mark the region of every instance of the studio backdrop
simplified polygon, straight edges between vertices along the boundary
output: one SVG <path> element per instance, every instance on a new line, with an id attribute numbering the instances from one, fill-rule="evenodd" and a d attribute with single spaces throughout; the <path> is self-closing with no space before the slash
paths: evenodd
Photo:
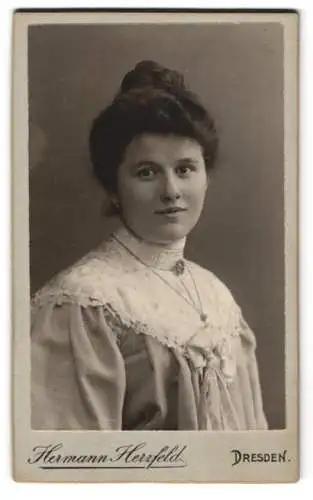
<path id="1" fill-rule="evenodd" d="M 55 274 L 74 262 L 106 238 L 117 223 L 114 219 L 105 218 L 100 212 L 104 194 L 92 177 L 88 151 L 88 136 L 91 121 L 111 100 L 117 91 L 123 75 L 140 60 L 151 59 L 183 73 L 187 84 L 198 94 L 213 116 L 220 136 L 220 149 L 217 168 L 211 180 L 201 220 L 190 236 L 186 250 L 186 257 L 213 271 L 232 291 L 257 339 L 257 352 L 265 410 L 271 430 L 285 427 L 284 304 L 284 190 L 283 65 L 282 26 L 275 23 L 257 24 L 169 25 L 38 25 L 29 28 L 29 104 L 30 227 L 31 287 L 32 294 Z"/>

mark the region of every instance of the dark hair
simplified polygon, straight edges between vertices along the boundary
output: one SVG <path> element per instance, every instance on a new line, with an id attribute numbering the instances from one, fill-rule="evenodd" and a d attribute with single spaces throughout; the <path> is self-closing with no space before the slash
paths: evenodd
<path id="1" fill-rule="evenodd" d="M 201 145 L 207 170 L 213 168 L 217 152 L 218 140 L 213 119 L 202 105 L 195 94 L 186 88 L 183 77 L 179 72 L 168 69 L 153 61 L 140 61 L 123 79 L 119 91 L 111 104 L 99 114 L 92 124 L 89 139 L 90 152 L 94 175 L 108 192 L 116 192 L 118 167 L 122 161 L 126 148 L 133 138 L 144 133 L 169 134 L 178 135 L 194 139 Z"/>

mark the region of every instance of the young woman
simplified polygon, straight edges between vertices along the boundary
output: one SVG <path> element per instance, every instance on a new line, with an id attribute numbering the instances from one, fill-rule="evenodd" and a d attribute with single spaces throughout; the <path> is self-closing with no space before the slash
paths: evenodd
<path id="1" fill-rule="evenodd" d="M 243 430 L 266 429 L 255 351 L 255 340 L 229 290 L 213 273 L 183 258 L 186 239 L 200 217 L 214 162 L 218 143 L 213 120 L 194 94 L 187 89 L 180 74 L 150 61 L 142 61 L 124 77 L 119 91 L 112 103 L 94 120 L 90 135 L 90 152 L 95 175 L 110 197 L 112 212 L 120 217 L 121 226 L 110 238 L 71 267 L 58 275 L 36 294 L 32 302 L 32 427 L 38 429 L 179 430 Z"/>

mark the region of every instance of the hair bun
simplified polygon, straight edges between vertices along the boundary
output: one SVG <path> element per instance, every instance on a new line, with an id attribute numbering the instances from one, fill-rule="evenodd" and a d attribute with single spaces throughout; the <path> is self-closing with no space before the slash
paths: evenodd
<path id="1" fill-rule="evenodd" d="M 154 61 L 148 60 L 144 60 L 136 64 L 134 69 L 128 72 L 123 79 L 121 84 L 120 91 L 122 93 L 135 89 L 146 87 L 152 87 L 161 89 L 169 93 L 176 95 L 186 92 L 183 75 L 177 71 L 169 69 L 160 65 Z"/>

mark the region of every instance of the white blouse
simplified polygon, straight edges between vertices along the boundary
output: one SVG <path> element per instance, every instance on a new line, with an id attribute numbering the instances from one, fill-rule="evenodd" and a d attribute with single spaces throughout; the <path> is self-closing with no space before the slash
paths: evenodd
<path id="1" fill-rule="evenodd" d="M 163 247 L 149 244 L 138 239 L 124 227 L 120 227 L 109 239 L 65 271 L 59 274 L 37 293 L 32 301 L 32 426 L 36 429 L 185 430 L 243 430 L 266 429 L 255 350 L 255 337 L 244 320 L 240 309 L 227 288 L 214 274 L 183 258 L 185 240 Z"/>

